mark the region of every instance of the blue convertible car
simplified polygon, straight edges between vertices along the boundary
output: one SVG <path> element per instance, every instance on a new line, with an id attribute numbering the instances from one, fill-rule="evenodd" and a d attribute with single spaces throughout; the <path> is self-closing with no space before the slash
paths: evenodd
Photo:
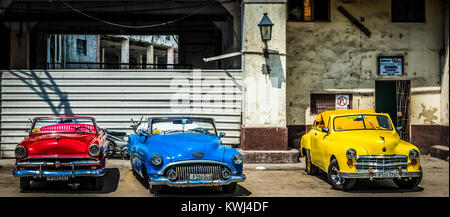
<path id="1" fill-rule="evenodd" d="M 135 130 L 135 134 L 130 135 L 128 142 L 128 148 L 130 155 L 130 159 L 133 172 L 149 182 L 149 189 L 152 194 L 158 194 L 163 185 L 179 187 L 212 186 L 222 186 L 225 193 L 232 193 L 236 190 L 237 183 L 245 180 L 243 169 L 242 155 L 236 150 L 221 143 L 221 139 L 224 135 L 224 133 L 217 134 L 215 123 L 213 118 L 193 117 L 159 117 L 155 118 L 149 118 L 148 125 L 140 130 Z"/>

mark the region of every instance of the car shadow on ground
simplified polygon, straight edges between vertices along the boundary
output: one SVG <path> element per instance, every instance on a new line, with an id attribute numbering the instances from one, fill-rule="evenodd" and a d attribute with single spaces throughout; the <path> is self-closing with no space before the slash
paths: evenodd
<path id="1" fill-rule="evenodd" d="M 224 194 L 221 186 L 203 187 L 173 187 L 163 186 L 159 195 L 156 196 L 161 197 L 178 197 L 176 196 L 182 197 L 187 196 L 191 197 L 196 196 L 212 196 L 225 197 L 244 196 L 248 196 L 252 194 L 249 190 L 242 186 L 238 184 L 235 192 L 231 194 Z M 149 186 L 147 182 L 140 176 L 136 174 L 134 174 L 139 183 L 148 190 Z"/>
<path id="2" fill-rule="evenodd" d="M 64 182 L 31 182 L 31 190 L 21 191 L 21 193 L 43 193 L 66 194 L 106 194 L 111 193 L 116 191 L 120 178 L 119 168 L 107 168 L 104 177 L 104 187 L 100 190 L 94 190 L 90 188 L 92 186 L 88 185 L 84 186 L 83 184 L 77 185 L 72 183 Z"/>
<path id="3" fill-rule="evenodd" d="M 425 189 L 419 186 L 411 189 L 404 189 L 400 188 L 395 184 L 393 180 L 389 179 L 383 179 L 370 181 L 370 180 L 363 179 L 361 180 L 357 180 L 357 181 L 353 189 L 345 191 L 347 193 L 356 193 L 354 194 L 363 193 L 397 193 L 416 192 L 420 192 L 424 190 Z M 322 181 L 328 184 L 327 174 L 323 171 L 319 171 L 321 172 L 317 175 L 313 175 Z M 307 175 L 305 171 L 305 175 Z"/>

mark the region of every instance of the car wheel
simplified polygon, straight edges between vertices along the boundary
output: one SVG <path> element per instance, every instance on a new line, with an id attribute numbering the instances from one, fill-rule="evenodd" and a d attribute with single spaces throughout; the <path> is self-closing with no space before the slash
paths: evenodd
<path id="1" fill-rule="evenodd" d="M 356 180 L 354 179 L 345 179 L 341 178 L 338 174 L 339 170 L 339 166 L 337 160 L 335 159 L 333 159 L 330 164 L 328 170 L 327 176 L 329 184 L 335 189 L 340 190 L 349 190 L 353 188 L 356 182 Z"/>
<path id="2" fill-rule="evenodd" d="M 402 179 L 394 179 L 395 184 L 400 188 L 409 189 L 411 189 L 419 185 L 422 179 L 422 170 L 420 166 L 421 174 L 420 172 L 420 177 L 415 177 L 408 179 L 410 178 Z"/>
<path id="3" fill-rule="evenodd" d="M 305 171 L 306 171 L 308 175 L 315 175 L 319 173 L 319 168 L 316 166 L 312 164 L 310 155 L 310 151 L 308 150 L 306 150 L 305 165 Z"/>
<path id="4" fill-rule="evenodd" d="M 150 185 L 149 188 L 149 192 L 154 195 L 159 195 L 161 191 L 162 187 L 161 185 Z"/>
<path id="5" fill-rule="evenodd" d="M 227 194 L 231 194 L 235 192 L 237 187 L 237 183 L 235 182 L 227 185 L 223 185 L 222 188 L 224 193 Z"/>
<path id="6" fill-rule="evenodd" d="M 93 179 L 93 189 L 96 190 L 102 190 L 104 183 L 104 178 L 102 175 L 101 177 L 97 177 Z"/>
<path id="7" fill-rule="evenodd" d="M 31 178 L 29 177 L 20 177 L 20 189 L 23 190 L 29 190 L 31 187 Z"/>
<path id="8" fill-rule="evenodd" d="M 142 176 L 139 175 L 139 173 L 137 177 L 140 179 L 142 178 L 143 180 L 142 179 L 145 188 L 147 189 L 150 188 L 148 175 L 147 172 L 145 165 L 142 165 L 141 170 L 142 168 Z"/>

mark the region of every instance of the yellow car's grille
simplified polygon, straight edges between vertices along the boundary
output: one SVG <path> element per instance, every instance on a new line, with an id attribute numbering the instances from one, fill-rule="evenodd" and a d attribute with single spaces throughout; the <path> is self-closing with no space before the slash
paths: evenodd
<path id="1" fill-rule="evenodd" d="M 409 163 L 407 161 L 407 156 L 403 155 L 359 155 L 361 156 L 357 156 L 356 163 L 354 163 L 356 166 L 357 171 L 362 171 L 373 170 L 377 171 L 381 170 L 385 171 L 386 170 L 396 170 L 394 169 L 406 170 Z"/>

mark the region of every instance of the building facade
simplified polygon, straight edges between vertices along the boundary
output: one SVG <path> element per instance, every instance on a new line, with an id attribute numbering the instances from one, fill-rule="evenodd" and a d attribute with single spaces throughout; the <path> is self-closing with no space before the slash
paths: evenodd
<path id="1" fill-rule="evenodd" d="M 51 34 L 93 36 L 92 45 L 101 49 L 86 49 L 86 55 L 91 53 L 96 62 L 111 62 L 124 63 L 124 59 L 136 64 L 162 61 L 148 57 L 151 52 L 147 49 L 151 43 L 138 37 L 145 35 L 177 35 L 176 47 L 166 47 L 165 65 L 173 62 L 192 65 L 194 69 L 214 69 L 211 73 L 222 73 L 221 78 L 238 91 L 230 94 L 234 106 L 238 101 L 238 111 L 232 114 L 232 122 L 223 114 L 224 129 L 233 129 L 231 140 L 244 150 L 244 155 L 253 162 L 288 162 L 297 161 L 299 139 L 311 126 L 318 113 L 331 109 L 373 109 L 379 112 L 389 113 L 397 128 L 401 126 L 400 137 L 418 146 L 424 153 L 428 153 L 431 146 L 440 145 L 448 147 L 449 51 L 448 38 L 449 0 L 241 0 L 222 2 L 205 0 L 198 3 L 180 1 L 157 4 L 133 2 L 125 11 L 121 5 L 105 8 L 102 2 L 89 3 L 95 5 L 84 10 L 108 21 L 130 26 L 145 26 L 153 23 L 155 28 L 123 28 L 103 23 L 78 15 L 59 2 L 49 4 L 22 0 L 10 1 L 2 0 L 3 8 L 0 12 L 3 25 L 0 29 L 2 41 L 2 68 L 7 71 L 34 69 L 36 60 L 46 60 L 52 55 L 43 42 Z M 12 99 L 7 90 L 2 92 L 2 138 L 8 130 L 20 125 L 6 105 L 9 99 L 19 101 L 20 97 Z M 272 23 L 271 39 L 265 42 L 261 38 L 261 30 L 258 25 L 266 12 Z M 153 95 L 140 90 L 129 92 L 148 101 L 157 99 Z M 220 58 L 216 61 L 206 62 L 204 58 L 233 53 L 241 53 L 230 58 Z M 147 76 L 157 82 L 159 74 L 166 73 L 168 80 L 172 69 L 167 67 L 163 70 Z M 117 68 L 117 76 L 126 80 L 130 68 Z M 64 24 L 55 23 L 52 13 L 47 12 L 48 7 L 53 7 Z M 16 85 L 10 83 L 8 75 L 2 81 L 3 91 Z M 203 82 L 199 89 L 207 93 L 213 83 Z M 71 3 L 73 7 L 84 8 L 88 3 L 80 1 Z M 72 111 L 75 115 L 81 111 L 96 114 L 97 110 L 79 110 L 75 107 Z M 129 74 L 128 80 L 138 79 L 139 72 Z M 82 42 L 80 47 L 74 47 L 74 52 L 84 52 Z M 220 86 L 214 93 L 220 95 L 225 86 Z M 60 90 L 69 97 L 78 93 Z M 147 68 L 133 68 L 146 73 L 150 73 Z M 103 75 L 101 71 L 93 72 L 92 77 Z M 63 70 L 55 73 L 65 79 Z M 120 52 L 111 50 L 112 46 L 120 48 Z M 140 110 L 142 114 L 150 115 L 153 113 Z M 45 55 L 40 55 L 37 50 L 44 50 Z M 11 138 L 6 142 L 1 143 L 14 144 Z M 175 58 L 169 53 L 178 51 Z M 22 9 L 25 5 L 29 7 L 30 11 Z M 211 116 L 219 113 L 202 113 Z M 228 69 L 236 69 L 230 75 Z M 130 53 L 123 52 L 127 46 Z M 34 14 L 41 9 L 41 15 Z M 81 27 L 79 33 L 73 30 Z M 114 99 L 116 92 L 109 96 Z"/>

